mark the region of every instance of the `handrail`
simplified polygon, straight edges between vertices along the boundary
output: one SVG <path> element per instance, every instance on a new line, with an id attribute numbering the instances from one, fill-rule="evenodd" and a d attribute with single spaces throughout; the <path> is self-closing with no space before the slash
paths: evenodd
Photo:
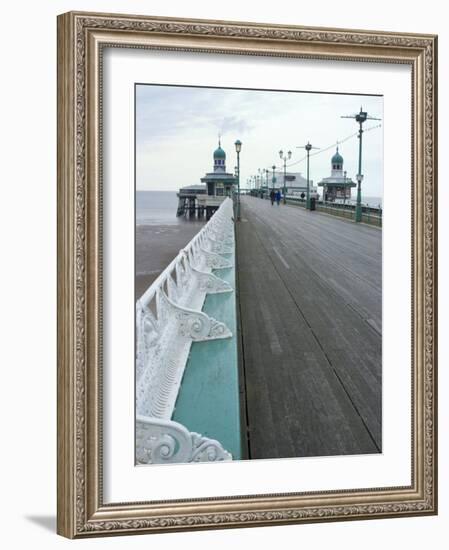
<path id="1" fill-rule="evenodd" d="M 170 435 L 161 432 L 161 421 L 163 428 L 169 422 L 171 435 L 180 433 L 179 425 L 175 426 L 171 419 L 192 343 L 231 337 L 231 332 L 226 325 L 203 312 L 202 308 L 207 294 L 233 292 L 232 286 L 211 271 L 234 267 L 228 256 L 234 252 L 233 203 L 228 197 L 209 221 L 156 279 L 136 303 L 136 412 L 140 419 L 137 425 L 140 435 L 136 440 L 138 461 L 147 456 L 149 462 L 154 462 L 147 448 L 142 449 L 142 442 L 152 440 L 153 447 L 161 437 L 166 439 Z M 231 455 L 221 448 L 221 452 L 193 453 L 192 460 L 218 460 L 228 460 Z M 197 442 L 207 446 L 207 438 L 194 434 Z M 178 445 L 187 439 L 183 436 L 177 439 Z M 157 457 L 159 462 L 164 462 L 163 454 Z M 212 448 L 217 449 L 218 442 L 213 441 Z M 177 457 L 188 455 L 176 452 Z M 171 455 L 167 462 L 174 461 Z M 142 437 L 142 429 L 146 435 Z"/>

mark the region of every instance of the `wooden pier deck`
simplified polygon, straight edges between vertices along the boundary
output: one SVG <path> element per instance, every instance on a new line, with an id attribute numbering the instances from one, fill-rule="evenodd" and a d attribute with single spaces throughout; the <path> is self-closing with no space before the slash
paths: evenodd
<path id="1" fill-rule="evenodd" d="M 378 229 L 292 206 L 272 206 L 269 201 L 242 195 L 241 202 L 241 222 L 237 224 L 237 253 L 238 301 L 241 335 L 241 361 L 244 386 L 248 459 L 378 453 L 382 445 L 381 404 L 382 247 L 382 232 Z"/>

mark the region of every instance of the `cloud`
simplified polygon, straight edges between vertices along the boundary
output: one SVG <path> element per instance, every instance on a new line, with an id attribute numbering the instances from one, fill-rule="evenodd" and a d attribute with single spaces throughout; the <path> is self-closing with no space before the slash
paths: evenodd
<path id="1" fill-rule="evenodd" d="M 250 131 L 255 127 L 248 122 L 248 121 L 240 117 L 236 116 L 225 116 L 221 119 L 217 119 L 216 124 L 219 129 L 221 135 L 229 134 L 233 133 L 235 136 L 235 133 L 243 135 Z"/>

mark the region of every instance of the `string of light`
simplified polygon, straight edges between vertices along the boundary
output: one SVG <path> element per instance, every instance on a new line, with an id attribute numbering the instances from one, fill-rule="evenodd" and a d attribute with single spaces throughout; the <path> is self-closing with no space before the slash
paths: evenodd
<path id="1" fill-rule="evenodd" d="M 310 157 L 323 153 L 330 150 L 339 145 L 346 142 L 351 139 L 357 136 L 359 132 L 353 133 L 346 137 L 341 140 L 338 140 L 325 148 L 317 150 L 316 152 L 310 153 Z M 307 154 L 305 156 L 298 160 L 294 162 L 290 163 L 286 165 L 287 168 L 299 164 L 307 159 Z M 364 130 L 364 134 L 365 133 L 370 131 L 381 127 L 381 124 L 379 124 L 368 128 Z"/>

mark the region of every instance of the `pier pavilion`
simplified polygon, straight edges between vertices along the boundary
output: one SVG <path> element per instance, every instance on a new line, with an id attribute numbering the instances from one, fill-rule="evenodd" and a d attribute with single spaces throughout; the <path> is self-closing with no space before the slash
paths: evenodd
<path id="1" fill-rule="evenodd" d="M 331 159 L 331 173 L 330 177 L 323 178 L 317 185 L 323 187 L 323 200 L 332 202 L 336 200 L 347 200 L 351 198 L 351 188 L 356 187 L 357 184 L 350 179 L 346 177 L 346 173 L 343 169 L 344 160 L 339 151 L 338 145 L 336 151 L 336 152 Z"/>
<path id="2" fill-rule="evenodd" d="M 238 180 L 235 175 L 226 171 L 226 154 L 221 145 L 221 141 L 219 138 L 218 147 L 213 154 L 213 171 L 207 173 L 201 179 L 201 184 L 194 185 L 181 188 L 178 193 L 179 202 L 177 215 L 180 216 L 187 212 L 194 215 L 196 210 L 200 218 L 206 211 L 206 218 L 209 219 L 222 203 L 226 197 L 232 197 L 234 186 Z"/>
<path id="3" fill-rule="evenodd" d="M 213 154 L 213 171 L 208 173 L 201 178 L 201 182 L 206 185 L 207 190 L 206 195 L 199 198 L 199 203 L 205 206 L 207 218 L 209 218 L 220 205 L 223 201 L 225 197 L 231 197 L 233 192 L 233 187 L 236 183 L 237 179 L 235 175 L 226 171 L 226 154 L 221 145 L 221 141 L 219 138 L 218 147 Z"/>
<path id="4" fill-rule="evenodd" d="M 302 196 L 304 193 L 304 198 L 307 193 L 307 179 L 302 176 L 302 173 L 298 172 L 286 172 L 285 176 L 286 184 L 286 195 Z M 274 187 L 283 191 L 284 185 L 284 173 L 278 170 L 275 174 L 276 182 Z M 311 196 L 318 197 L 318 192 L 317 187 L 313 185 L 313 180 L 309 180 L 309 191 Z M 269 187 L 273 187 L 271 181 Z"/>

